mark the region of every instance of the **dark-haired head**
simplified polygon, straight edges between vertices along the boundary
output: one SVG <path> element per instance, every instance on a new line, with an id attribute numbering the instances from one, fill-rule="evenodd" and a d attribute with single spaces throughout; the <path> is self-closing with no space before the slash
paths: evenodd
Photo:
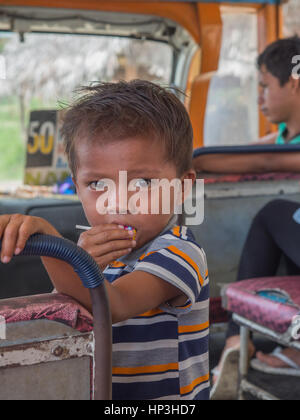
<path id="1" fill-rule="evenodd" d="M 266 70 L 279 80 L 281 86 L 283 86 L 290 80 L 295 64 L 293 61 L 293 57 L 300 56 L 300 38 L 296 36 L 291 38 L 281 39 L 269 45 L 262 54 L 258 57 L 258 66 L 260 70 L 265 66 Z"/>
<path id="2" fill-rule="evenodd" d="M 153 141 L 159 141 L 162 146 L 162 153 L 165 153 L 166 160 L 173 161 L 179 176 L 192 167 L 193 137 L 193 132 L 189 116 L 184 106 L 174 93 L 151 82 L 140 80 L 134 80 L 130 82 L 101 83 L 80 89 L 81 97 L 65 112 L 62 134 L 70 168 L 74 177 L 76 178 L 76 170 L 79 164 L 79 158 L 76 154 L 76 144 L 81 139 L 92 142 L 98 141 L 105 142 L 120 141 L 124 139 L 141 137 Z"/>

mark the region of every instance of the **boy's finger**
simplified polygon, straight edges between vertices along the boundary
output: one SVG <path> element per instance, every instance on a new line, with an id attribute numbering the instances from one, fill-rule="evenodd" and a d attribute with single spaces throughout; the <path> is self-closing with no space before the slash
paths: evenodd
<path id="1" fill-rule="evenodd" d="M 86 230 L 86 234 L 93 236 L 105 231 L 114 230 L 112 229 L 124 230 L 124 227 L 120 225 L 113 223 L 109 224 L 103 224 L 96 226 L 93 227 L 87 231 Z"/>
<path id="2" fill-rule="evenodd" d="M 128 231 L 119 229 L 115 229 L 113 230 L 108 230 L 98 233 L 100 234 L 95 235 L 92 237 L 93 243 L 98 244 L 102 244 L 113 241 L 120 240 L 124 240 L 128 239 L 133 238 L 134 234 L 134 232 L 132 231 Z"/>
<path id="3" fill-rule="evenodd" d="M 92 248 L 86 252 L 88 252 L 95 258 L 99 258 L 108 254 L 115 252 L 120 252 L 120 251 L 134 248 L 136 245 L 136 241 L 130 240 L 122 240 L 118 241 L 109 242 L 96 246 L 90 247 Z"/>
<path id="4" fill-rule="evenodd" d="M 2 238 L 4 231 L 6 227 L 10 220 L 11 216 L 12 215 L 3 215 L 1 216 L 0 217 L 0 238 Z"/>
<path id="5" fill-rule="evenodd" d="M 5 229 L 4 232 L 2 240 L 1 259 L 2 262 L 5 263 L 9 262 L 14 253 L 18 236 L 18 233 L 19 229 L 23 222 L 21 218 L 11 218 L 9 223 Z"/>
<path id="6" fill-rule="evenodd" d="M 118 240 L 128 240 L 133 237 L 133 231 L 127 231 L 123 229 L 107 229 L 109 230 L 102 231 L 94 235 L 89 235 L 87 231 L 81 234 L 78 241 L 78 245 L 86 249 L 92 248 L 96 245 L 100 245 L 104 244 Z"/>
<path id="7" fill-rule="evenodd" d="M 34 229 L 30 220 L 31 219 L 24 219 L 24 220 L 18 231 L 18 235 L 14 252 L 15 256 L 16 255 L 20 254 L 23 250 L 30 236 L 34 234 L 35 233 L 35 229 Z"/>

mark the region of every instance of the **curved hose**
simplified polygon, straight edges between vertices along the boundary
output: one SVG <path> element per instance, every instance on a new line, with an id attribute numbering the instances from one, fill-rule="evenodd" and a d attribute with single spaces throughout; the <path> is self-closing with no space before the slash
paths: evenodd
<path id="1" fill-rule="evenodd" d="M 62 260 L 68 263 L 73 267 L 75 272 L 79 275 L 84 287 L 91 289 L 98 287 L 103 283 L 104 277 L 97 264 L 91 256 L 81 248 L 69 240 L 53 236 L 40 234 L 34 234 L 29 238 L 23 251 L 18 255 L 23 256 L 38 256 L 51 257 Z M 1 247 L 1 240 L 0 242 L 0 249 Z"/>
<path id="2" fill-rule="evenodd" d="M 111 383 L 112 373 L 111 364 L 112 342 L 111 319 L 108 301 L 104 284 L 104 277 L 98 265 L 92 257 L 85 251 L 69 240 L 53 236 L 40 234 L 34 234 L 28 240 L 24 249 L 18 256 L 37 256 L 52 257 L 69 263 L 80 278 L 84 286 L 90 290 L 93 308 L 95 349 L 94 350 L 94 399 L 97 400 L 111 399 Z M 0 239 L 0 251 L 2 243 Z"/>

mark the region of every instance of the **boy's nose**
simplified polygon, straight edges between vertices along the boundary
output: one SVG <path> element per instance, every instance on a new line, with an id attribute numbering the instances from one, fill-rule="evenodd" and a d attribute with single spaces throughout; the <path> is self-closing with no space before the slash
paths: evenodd
<path id="1" fill-rule="evenodd" d="M 126 191 L 118 188 L 117 190 L 115 204 L 117 214 L 128 214 L 128 193 L 127 189 Z"/>
<path id="2" fill-rule="evenodd" d="M 109 214 L 113 215 L 118 214 L 128 214 L 127 205 L 127 199 L 126 194 L 122 193 L 119 196 L 118 189 L 114 187 L 109 189 L 104 193 L 99 196 L 96 203 L 96 209 L 98 213 L 102 215 Z"/>

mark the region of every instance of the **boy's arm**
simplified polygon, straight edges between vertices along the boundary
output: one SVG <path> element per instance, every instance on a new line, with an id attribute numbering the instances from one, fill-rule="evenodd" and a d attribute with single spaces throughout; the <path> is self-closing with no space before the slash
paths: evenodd
<path id="1" fill-rule="evenodd" d="M 171 302 L 176 304 L 187 301 L 181 291 L 171 284 L 152 274 L 140 271 L 136 271 L 123 276 L 118 279 L 111 284 L 107 280 L 105 283 L 109 299 L 113 324 L 141 314 L 157 307 L 162 304 L 175 298 L 177 301 Z M 92 256 L 102 270 L 111 262 L 130 252 L 135 243 L 132 239 L 132 232 L 121 229 L 115 224 L 106 224 L 97 226 L 88 231 L 81 234 L 78 243 L 82 248 Z M 71 266 L 66 263 L 47 257 L 43 257 L 42 261 L 56 290 L 61 293 L 71 296 L 84 306 L 91 311 L 92 307 L 89 290 L 83 287 L 80 279 Z"/>
<path id="2" fill-rule="evenodd" d="M 256 173 L 279 172 L 300 172 L 300 152 L 292 152 L 290 153 L 272 153 L 250 154 L 245 155 L 225 154 L 202 156 L 194 159 L 194 169 L 198 172 L 209 172 L 227 174 Z"/>
<path id="3" fill-rule="evenodd" d="M 111 308 L 113 323 L 130 318 L 157 307 L 161 304 L 174 298 L 182 296 L 182 292 L 170 284 L 153 275 L 139 271 L 124 276 L 112 284 L 106 283 Z M 19 254 L 24 248 L 29 237 L 35 233 L 42 233 L 62 237 L 56 229 L 48 222 L 42 218 L 17 214 L 0 216 L 0 237 L 2 241 L 1 254 L 1 262 L 8 263 L 14 255 Z M 128 239 L 131 234 L 123 229 L 116 229 L 116 225 L 97 226 L 81 235 L 83 238 L 81 242 L 83 248 L 90 253 L 102 269 L 110 262 L 131 251 L 132 238 Z M 70 265 L 62 261 L 47 257 L 42 257 L 42 261 L 56 290 L 61 293 L 71 296 L 88 309 L 92 308 L 89 289 L 84 288 L 79 277 Z"/>
<path id="4" fill-rule="evenodd" d="M 205 155 L 196 157 L 193 161 L 193 166 L 197 173 L 201 173 L 230 174 L 253 173 L 266 172 L 266 160 L 264 156 L 255 154 L 251 155 L 221 154 L 215 154 L 213 155 Z"/>
<path id="5" fill-rule="evenodd" d="M 276 159 L 269 161 L 269 157 L 267 153 L 262 154 L 250 154 L 246 155 L 226 154 L 205 155 L 195 158 L 193 162 L 194 168 L 197 172 L 220 173 L 224 174 L 257 173 L 280 171 L 292 171 L 295 169 L 287 169 L 290 162 L 284 160 Z M 257 145 L 274 144 L 278 136 L 278 132 L 267 135 L 259 140 L 259 141 L 251 143 L 251 145 Z"/>
<path id="6" fill-rule="evenodd" d="M 182 305 L 186 300 L 186 298 L 179 289 L 156 276 L 142 271 L 138 271 L 127 274 L 121 277 L 112 284 L 105 280 L 105 284 L 108 295 L 112 317 L 112 324 L 126 320 L 158 307 L 163 303 L 172 301 L 173 305 Z M 84 288 L 78 276 L 68 264 L 47 257 L 42 259 L 45 267 L 57 291 L 72 297 L 80 303 L 91 312 L 92 308 L 89 289 Z"/>

